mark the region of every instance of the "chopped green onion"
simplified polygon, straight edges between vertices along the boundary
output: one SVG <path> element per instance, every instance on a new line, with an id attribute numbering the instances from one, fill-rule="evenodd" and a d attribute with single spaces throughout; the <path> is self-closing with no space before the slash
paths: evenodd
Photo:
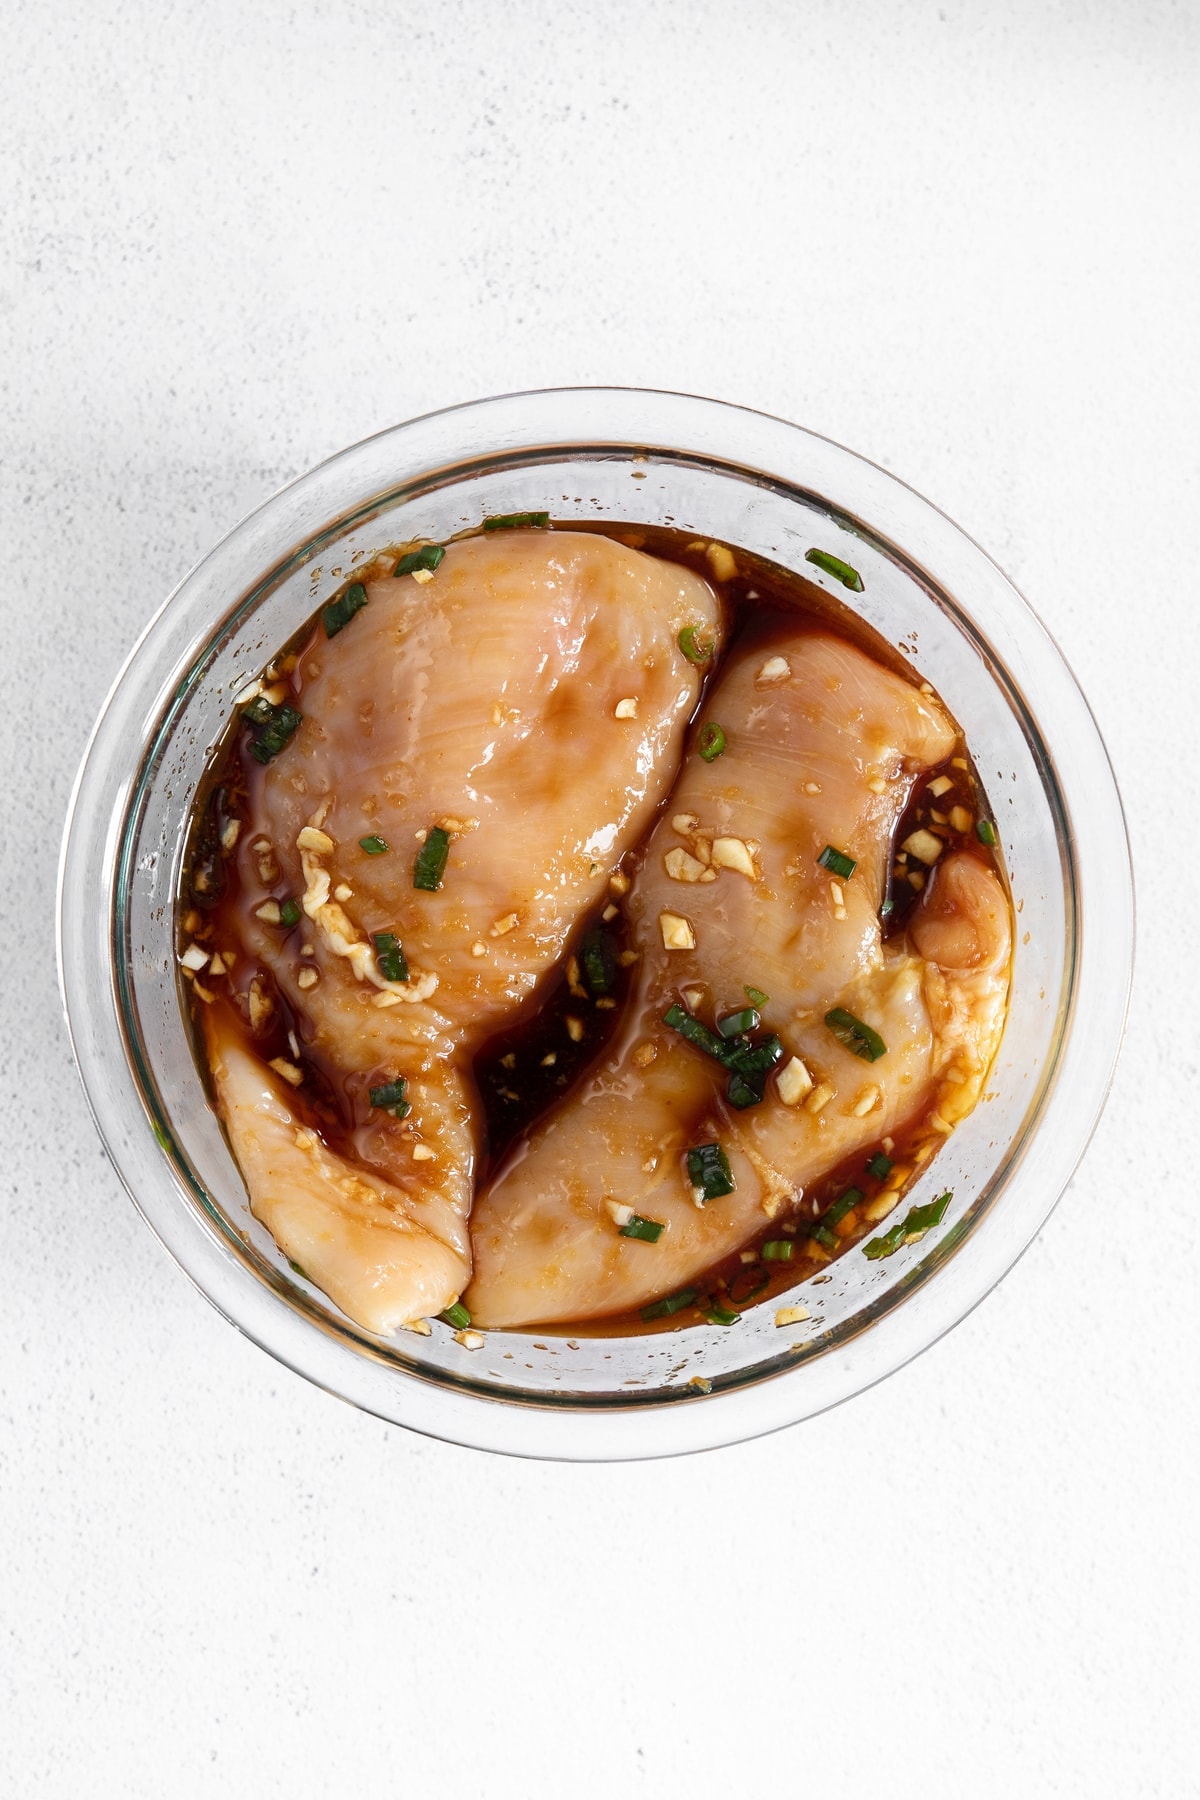
<path id="1" fill-rule="evenodd" d="M 847 588 L 855 592 L 864 592 L 864 584 L 858 572 L 845 562 L 830 553 L 812 547 L 806 553 L 805 560 L 817 567 L 840 582 Z"/>
<path id="2" fill-rule="evenodd" d="M 881 1152 L 876 1152 L 868 1161 L 866 1165 L 867 1172 L 876 1179 L 884 1179 L 890 1172 L 894 1165 L 892 1161 Z"/>
<path id="3" fill-rule="evenodd" d="M 459 1300 L 447 1308 L 439 1315 L 441 1319 L 456 1330 L 466 1329 L 471 1324 L 471 1316 L 468 1310 Z"/>
<path id="4" fill-rule="evenodd" d="M 497 515 L 484 518 L 483 529 L 487 531 L 521 528 L 531 528 L 546 529 L 549 524 L 549 512 L 529 512 L 504 515 Z"/>
<path id="5" fill-rule="evenodd" d="M 821 1223 L 830 1228 L 836 1226 L 864 1197 L 862 1191 L 852 1185 L 828 1208 L 822 1218 Z"/>
<path id="6" fill-rule="evenodd" d="M 372 834 L 359 840 L 359 847 L 369 856 L 377 856 L 386 852 L 389 848 L 387 841 L 377 834 Z"/>
<path id="7" fill-rule="evenodd" d="M 664 1317 L 669 1317 L 693 1304 L 696 1298 L 696 1290 L 692 1288 L 685 1288 L 676 1293 L 641 1308 L 641 1318 L 647 1322 Z"/>
<path id="8" fill-rule="evenodd" d="M 270 706 L 269 715 L 264 719 L 257 701 L 245 710 L 244 716 L 260 728 L 250 745 L 250 753 L 264 766 L 287 745 L 302 721 L 302 715 L 289 705 Z"/>
<path id="9" fill-rule="evenodd" d="M 834 1232 L 823 1224 L 814 1228 L 811 1235 L 816 1241 L 828 1250 L 837 1250 L 840 1246 L 840 1241 Z"/>
<path id="10" fill-rule="evenodd" d="M 763 1101 L 767 1076 L 784 1055 L 783 1046 L 777 1035 L 772 1034 L 755 1045 L 735 1041 L 730 1044 L 725 1057 L 726 1066 L 731 1070 L 731 1079 L 727 1089 L 727 1098 L 739 1111 Z"/>
<path id="11" fill-rule="evenodd" d="M 619 1230 L 619 1235 L 652 1243 L 656 1243 L 666 1227 L 663 1223 L 640 1216 L 635 1213 Z"/>
<path id="12" fill-rule="evenodd" d="M 430 829 L 415 861 L 413 881 L 414 888 L 425 891 L 434 892 L 440 889 L 447 862 L 450 841 L 448 833 L 442 828 L 436 826 Z"/>
<path id="13" fill-rule="evenodd" d="M 704 1317 L 710 1323 L 721 1326 L 728 1327 L 739 1321 L 741 1317 L 741 1313 L 730 1309 L 718 1302 L 714 1302 L 711 1306 L 704 1311 Z"/>
<path id="14" fill-rule="evenodd" d="M 885 900 L 881 906 L 880 913 L 881 920 L 887 918 L 893 912 L 895 905 L 895 900 L 889 897 Z"/>
<path id="15" fill-rule="evenodd" d="M 852 876 L 857 865 L 856 860 L 837 848 L 827 844 L 817 860 L 818 864 L 842 879 L 848 879 Z"/>
<path id="16" fill-rule="evenodd" d="M 761 1254 L 764 1259 L 770 1261 L 792 1261 L 794 1249 L 794 1242 L 790 1239 L 764 1241 L 761 1250 Z"/>
<path id="17" fill-rule="evenodd" d="M 769 1000 L 769 995 L 759 988 L 748 985 L 742 989 L 753 1005 L 760 1008 L 766 1005 Z"/>
<path id="18" fill-rule="evenodd" d="M 872 1261 L 892 1255 L 904 1242 L 917 1239 L 942 1221 L 952 1198 L 952 1191 L 947 1191 L 931 1202 L 911 1208 L 905 1218 L 886 1233 L 862 1245 L 864 1254 Z"/>
<path id="19" fill-rule="evenodd" d="M 698 747 L 700 756 L 707 762 L 712 762 L 724 752 L 727 740 L 724 732 L 719 724 L 709 720 L 701 730 Z"/>
<path id="20" fill-rule="evenodd" d="M 720 1144 L 713 1142 L 692 1148 L 687 1153 L 686 1163 L 689 1181 L 702 1197 L 702 1204 L 733 1192 L 735 1185 L 726 1153 Z"/>
<path id="21" fill-rule="evenodd" d="M 696 627 L 689 625 L 680 632 L 677 640 L 680 649 L 689 661 L 697 665 L 702 665 L 710 661 L 713 651 L 713 643 L 698 644 L 696 638 Z"/>
<path id="22" fill-rule="evenodd" d="M 409 981 L 409 969 L 401 945 L 393 933 L 372 933 L 376 952 L 376 960 L 380 973 L 390 982 L 403 983 Z"/>
<path id="23" fill-rule="evenodd" d="M 712 1057 L 731 1072 L 726 1096 L 737 1109 L 742 1110 L 763 1100 L 767 1075 L 784 1054 L 782 1043 L 776 1034 L 772 1034 L 755 1045 L 743 1036 L 726 1038 L 712 1031 L 675 1002 L 663 1016 L 663 1022 L 676 1031 L 695 1047 Z"/>
<path id="24" fill-rule="evenodd" d="M 841 1007 L 831 1009 L 825 1016 L 824 1022 L 841 1044 L 855 1055 L 872 1062 L 886 1054 L 886 1045 L 875 1030 Z"/>
<path id="25" fill-rule="evenodd" d="M 979 841 L 988 847 L 995 848 L 998 844 L 998 835 L 994 824 L 990 819 L 982 818 L 976 823 L 976 833 Z"/>
<path id="26" fill-rule="evenodd" d="M 870 1260 L 878 1260 L 891 1255 L 899 1248 L 904 1236 L 905 1225 L 901 1222 L 891 1227 L 887 1232 L 868 1241 L 862 1245 L 863 1254 Z"/>
<path id="27" fill-rule="evenodd" d="M 371 1107 L 388 1112 L 397 1119 L 403 1119 L 412 1109 L 406 1098 L 407 1079 L 399 1076 L 395 1080 L 369 1088 L 369 1099 Z"/>
<path id="28" fill-rule="evenodd" d="M 594 996 L 605 996 L 610 994 L 615 983 L 617 964 L 615 948 L 611 935 L 605 931 L 595 930 L 587 934 L 580 948 L 580 963 L 589 988 Z"/>
<path id="29" fill-rule="evenodd" d="M 941 1223 L 952 1199 L 952 1189 L 930 1202 L 911 1208 L 905 1220 L 905 1233 L 906 1237 L 924 1233 Z"/>
<path id="30" fill-rule="evenodd" d="M 694 1046 L 720 1062 L 725 1063 L 728 1049 L 723 1039 L 677 1003 L 673 1003 L 663 1016 L 663 1022 Z"/>
<path id="31" fill-rule="evenodd" d="M 351 584 L 343 593 L 324 608 L 322 618 L 327 639 L 331 639 L 341 631 L 354 615 L 368 604 L 368 597 L 364 584 L 356 582 Z"/>
<path id="32" fill-rule="evenodd" d="M 403 556 L 398 560 L 393 572 L 393 577 L 400 577 L 411 574 L 417 570 L 435 571 L 446 554 L 444 546 L 436 544 L 427 544 Z"/>
<path id="33" fill-rule="evenodd" d="M 244 722 L 257 727 L 268 724 L 273 719 L 276 710 L 272 703 L 260 694 L 245 706 L 241 715 Z"/>
<path id="34" fill-rule="evenodd" d="M 749 1008 L 721 1017 L 717 1022 L 717 1029 L 722 1038 L 727 1039 L 757 1029 L 761 1022 L 761 1016 L 756 1008 Z"/>
<path id="35" fill-rule="evenodd" d="M 280 904 L 280 922 L 290 929 L 300 922 L 301 915 L 301 907 L 295 899 L 289 899 Z"/>

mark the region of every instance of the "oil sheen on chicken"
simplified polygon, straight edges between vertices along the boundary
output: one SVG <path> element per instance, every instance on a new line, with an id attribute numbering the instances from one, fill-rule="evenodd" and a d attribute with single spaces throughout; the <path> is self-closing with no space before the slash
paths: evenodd
<path id="1" fill-rule="evenodd" d="M 581 1320 L 627 1309 L 686 1285 L 802 1203 L 803 1188 L 849 1155 L 929 1114 L 935 1131 L 951 1128 L 976 1102 L 1003 1025 L 1010 952 L 1009 912 L 997 876 L 968 853 L 947 853 L 931 876 L 906 934 L 885 944 L 879 920 L 892 836 L 918 774 L 950 755 L 955 733 L 938 703 L 839 638 L 808 627 L 780 638 L 744 641 L 707 700 L 702 718 L 721 723 L 728 746 L 712 763 L 691 753 L 628 900 L 633 940 L 641 955 L 639 984 L 618 1037 L 591 1077 L 538 1125 L 476 1202 L 471 1224 L 476 1272 L 466 1300 L 477 1323 L 498 1326 Z M 747 986 L 767 992 L 762 1022 L 781 1036 L 786 1053 L 760 1104 L 736 1111 L 726 1102 L 726 1071 L 664 1024 L 662 1015 L 677 1001 L 708 1025 L 747 1004 Z M 725 1147 L 736 1185 L 732 1193 L 701 1205 L 687 1170 L 687 1149 L 714 1140 Z M 868 1062 L 839 1042 L 824 1018 L 836 1006 L 873 1027 L 887 1049 Z M 656 1243 L 620 1236 L 621 1207 L 666 1225 Z M 817 861 L 827 844 L 856 860 L 852 878 L 840 881 Z"/>
<path id="2" fill-rule="evenodd" d="M 641 838 L 676 775 L 701 676 L 677 645 L 685 626 L 720 644 L 721 606 L 700 577 L 594 534 L 512 531 L 451 544 L 432 580 L 387 576 L 367 582 L 368 605 L 330 642 L 321 635 L 299 665 L 303 727 L 255 782 L 238 846 L 241 949 L 276 985 L 297 1019 L 304 1050 L 331 1081 L 351 1122 L 345 1157 L 312 1139 L 285 1081 L 233 1050 L 231 1015 L 210 1007 L 206 1025 L 219 1106 L 257 1213 L 293 1260 L 355 1320 L 380 1333 L 442 1310 L 459 1296 L 471 1269 L 466 1226 L 482 1127 L 469 1069 L 473 1052 L 561 957 L 574 924 L 599 898 L 620 857 Z M 449 835 L 448 861 L 439 892 L 414 888 L 414 859 L 433 828 Z M 411 1111 L 401 1119 L 370 1105 L 369 1089 L 404 1077 Z M 409 979 L 388 979 L 376 956 L 375 933 L 391 933 L 403 945 Z M 293 895 L 304 911 L 294 931 L 258 914 L 264 899 Z M 361 839 L 383 838 L 388 850 L 368 856 Z"/>

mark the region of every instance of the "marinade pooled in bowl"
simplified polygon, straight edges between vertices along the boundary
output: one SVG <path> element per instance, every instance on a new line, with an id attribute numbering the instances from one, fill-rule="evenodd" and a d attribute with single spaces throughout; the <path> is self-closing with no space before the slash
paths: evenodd
<path id="1" fill-rule="evenodd" d="M 779 566 L 665 528 L 553 527 L 541 518 L 489 523 L 452 544 L 401 546 L 358 573 L 240 699 L 237 725 L 215 754 L 193 828 L 180 956 L 215 1100 L 256 1212 L 294 1266 L 358 1323 L 383 1335 L 441 1314 L 473 1345 L 476 1325 L 617 1333 L 738 1319 L 745 1306 L 773 1303 L 849 1247 L 879 1258 L 940 1221 L 940 1202 L 910 1210 L 903 1190 L 978 1098 L 1004 1023 L 1012 920 L 984 795 L 961 734 L 929 686 L 844 604 Z M 855 571 L 816 552 L 817 565 L 853 592 Z"/>

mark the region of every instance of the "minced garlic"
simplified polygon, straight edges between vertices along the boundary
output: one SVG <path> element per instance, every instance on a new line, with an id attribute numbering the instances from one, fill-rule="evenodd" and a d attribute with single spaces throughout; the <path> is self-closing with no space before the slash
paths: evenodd
<path id="1" fill-rule="evenodd" d="M 718 837 L 713 840 L 711 852 L 713 864 L 718 868 L 726 868 L 744 875 L 753 880 L 757 880 L 758 876 L 749 846 L 744 840 L 734 837 Z"/>
<path id="2" fill-rule="evenodd" d="M 302 1070 L 282 1056 L 270 1060 L 269 1067 L 296 1088 L 303 1083 L 304 1077 Z"/>
<path id="3" fill-rule="evenodd" d="M 801 1058 L 793 1056 L 780 1070 L 776 1078 L 777 1093 L 781 1101 L 789 1107 L 796 1106 L 804 1096 L 812 1091 L 814 1084 L 810 1073 Z"/>
<path id="4" fill-rule="evenodd" d="M 695 932 L 689 920 L 679 915 L 663 910 L 659 916 L 660 929 L 664 948 L 668 950 L 693 950 L 696 946 Z"/>
<path id="5" fill-rule="evenodd" d="M 923 828 L 916 831 L 903 841 L 903 851 L 930 866 L 938 859 L 944 847 L 943 841 L 934 834 Z"/>
<path id="6" fill-rule="evenodd" d="M 774 1318 L 774 1323 L 777 1328 L 782 1328 L 807 1321 L 811 1316 L 805 1307 L 798 1305 L 791 1305 L 778 1308 Z"/>

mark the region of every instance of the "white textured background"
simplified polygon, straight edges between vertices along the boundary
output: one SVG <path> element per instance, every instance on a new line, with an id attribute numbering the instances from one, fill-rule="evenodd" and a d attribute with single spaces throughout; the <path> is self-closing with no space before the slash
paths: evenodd
<path id="1" fill-rule="evenodd" d="M 764 0 L 570 4 L 2 0 L 0 75 L 0 433 L 5 681 L 1 891 L 0 1791 L 23 1798 L 446 1793 L 467 1800 L 769 1792 L 859 1799 L 1197 1794 L 1197 1038 L 1196 526 L 1200 517 L 1200 12 L 1185 0 L 997 0 L 993 5 Z M 419 411 L 510 387 L 596 381 L 690 388 L 785 414 L 869 454 L 939 502 L 1007 566 L 1066 649 L 1106 731 L 1130 809 L 1142 904 L 1138 995 L 1114 1096 L 1088 1159 L 1043 1235 L 994 1297 L 919 1363 L 831 1416 L 760 1444 L 670 1464 L 589 1469 L 512 1464 L 408 1437 L 311 1390 L 223 1325 L 167 1261 L 120 1192 L 85 1113 L 57 1013 L 50 910 L 59 825 L 86 730 L 129 643 L 185 568 L 274 487 L 341 445 Z"/>

